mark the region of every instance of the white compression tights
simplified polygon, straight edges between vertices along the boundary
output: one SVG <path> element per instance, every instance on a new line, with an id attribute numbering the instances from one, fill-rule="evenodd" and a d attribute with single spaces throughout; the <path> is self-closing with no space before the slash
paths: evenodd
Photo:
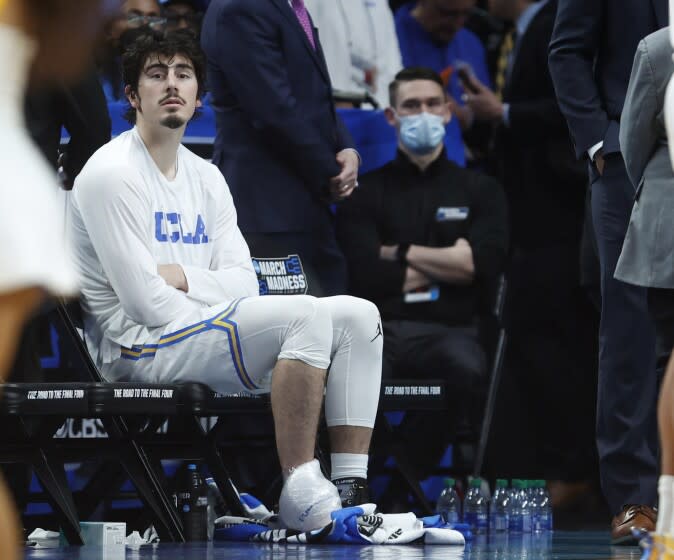
<path id="1" fill-rule="evenodd" d="M 110 380 L 152 381 L 157 382 L 200 381 L 223 393 L 245 391 L 264 394 L 270 390 L 272 370 L 279 359 L 297 360 L 315 367 L 328 370 L 325 404 L 327 426 L 351 425 L 373 428 L 380 392 L 383 339 L 377 307 L 368 301 L 348 296 L 320 298 L 300 295 L 254 297 L 201 309 L 156 330 L 149 342 L 159 346 L 149 357 L 134 360 L 120 359 L 106 368 L 105 375 Z M 176 342 L 175 338 L 195 330 L 195 325 L 209 327 L 200 329 L 197 334 L 185 337 Z M 173 341 L 163 345 L 163 340 Z"/>
<path id="2" fill-rule="evenodd" d="M 373 428 L 377 410 L 381 379 L 383 340 L 379 313 L 375 305 L 365 300 L 347 296 L 316 298 L 305 296 L 296 296 L 303 299 L 303 304 L 310 303 L 316 308 L 312 316 L 304 315 L 291 322 L 289 331 L 283 342 L 279 358 L 297 359 L 313 366 L 325 369 L 329 365 L 325 402 L 326 423 L 329 427 L 345 425 Z M 331 336 L 325 338 L 325 333 L 331 331 Z M 322 355 L 326 357 L 325 361 L 317 358 Z"/>
<path id="3" fill-rule="evenodd" d="M 336 296 L 318 299 L 320 305 L 327 307 L 331 316 L 333 336 L 330 355 L 331 359 L 326 390 L 325 411 L 327 426 L 351 425 L 373 428 L 377 410 L 381 381 L 383 336 L 379 313 L 375 305 L 367 301 L 347 296 Z"/>

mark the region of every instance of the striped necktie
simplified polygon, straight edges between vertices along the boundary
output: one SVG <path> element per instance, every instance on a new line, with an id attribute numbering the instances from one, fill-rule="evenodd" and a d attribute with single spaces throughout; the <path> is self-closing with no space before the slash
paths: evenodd
<path id="1" fill-rule="evenodd" d="M 508 76 L 511 56 L 512 56 L 515 45 L 516 35 L 516 30 L 512 29 L 508 34 L 506 34 L 500 48 L 499 57 L 497 62 L 497 66 L 495 80 L 495 91 L 497 96 L 502 100 L 503 92 L 505 88 Z"/>
<path id="2" fill-rule="evenodd" d="M 314 49 L 316 48 L 314 39 L 312 26 L 309 17 L 309 15 L 303 0 L 292 0 L 292 8 L 309 41 Z"/>

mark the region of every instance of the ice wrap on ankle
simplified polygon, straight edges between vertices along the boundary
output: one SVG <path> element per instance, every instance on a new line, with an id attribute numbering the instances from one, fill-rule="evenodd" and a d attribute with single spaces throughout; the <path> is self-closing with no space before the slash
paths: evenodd
<path id="1" fill-rule="evenodd" d="M 290 473 L 285 482 L 279 499 L 279 517 L 282 525 L 288 528 L 304 531 L 309 531 L 326 526 L 331 522 L 331 513 L 336 510 L 341 509 L 341 501 L 336 487 L 322 475 L 318 461 L 316 459 L 297 467 Z"/>

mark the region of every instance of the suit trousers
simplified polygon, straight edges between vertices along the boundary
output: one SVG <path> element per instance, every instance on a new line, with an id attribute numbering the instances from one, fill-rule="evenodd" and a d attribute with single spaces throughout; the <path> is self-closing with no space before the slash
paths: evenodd
<path id="1" fill-rule="evenodd" d="M 655 324 L 656 336 L 656 363 L 658 379 L 661 383 L 674 346 L 674 289 L 648 288 L 648 305 L 651 316 Z"/>
<path id="2" fill-rule="evenodd" d="M 635 192 L 620 154 L 608 154 L 602 177 L 592 168 L 591 200 L 593 221 L 600 261 L 601 315 L 599 334 L 599 370 L 597 416 L 597 444 L 602 490 L 612 512 L 616 513 L 626 504 L 655 505 L 657 497 L 658 453 L 656 406 L 658 387 L 655 365 L 655 335 L 653 322 L 648 313 L 646 288 L 630 285 L 615 279 L 614 275 L 629 221 Z"/>

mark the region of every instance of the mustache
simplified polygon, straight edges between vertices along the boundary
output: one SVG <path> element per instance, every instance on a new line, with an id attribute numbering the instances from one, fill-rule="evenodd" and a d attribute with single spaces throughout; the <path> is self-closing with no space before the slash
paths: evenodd
<path id="1" fill-rule="evenodd" d="M 161 105 L 170 100 L 176 100 L 180 101 L 180 103 L 184 105 L 185 104 L 185 100 L 181 97 L 179 95 L 171 94 L 173 95 L 168 95 L 161 99 L 159 103 Z"/>

